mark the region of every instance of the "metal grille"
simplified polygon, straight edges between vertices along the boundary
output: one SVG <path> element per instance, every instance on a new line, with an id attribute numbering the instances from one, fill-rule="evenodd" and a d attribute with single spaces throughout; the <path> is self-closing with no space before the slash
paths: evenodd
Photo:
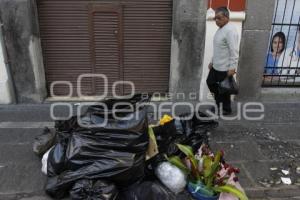
<path id="1" fill-rule="evenodd" d="M 300 85 L 300 17 L 300 0 L 277 0 L 274 14 L 271 33 L 269 43 L 269 49 L 266 58 L 266 62 L 264 70 L 263 81 L 263 87 L 299 87 Z"/>

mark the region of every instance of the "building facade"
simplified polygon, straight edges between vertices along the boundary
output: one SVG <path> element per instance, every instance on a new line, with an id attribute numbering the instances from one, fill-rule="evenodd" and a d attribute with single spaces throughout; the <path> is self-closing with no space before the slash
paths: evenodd
<path id="1" fill-rule="evenodd" d="M 0 80 L 1 94 L 0 103 L 36 103 L 51 99 L 60 99 L 65 96 L 64 100 L 76 99 L 80 100 L 92 99 L 105 91 L 103 76 L 92 77 L 92 74 L 106 74 L 108 89 L 114 88 L 119 95 L 128 94 L 133 89 L 129 82 L 134 84 L 135 92 L 182 93 L 188 97 L 191 93 L 196 101 L 204 101 L 209 100 L 205 82 L 207 71 L 207 61 L 211 55 L 212 47 L 211 39 L 216 29 L 212 18 L 214 9 L 220 6 L 226 6 L 230 9 L 233 23 L 235 23 L 241 36 L 240 55 L 237 78 L 240 88 L 239 99 L 259 99 L 262 93 L 262 79 L 264 72 L 265 58 L 269 45 L 269 39 L 276 1 L 272 0 L 261 1 L 256 0 L 152 0 L 8 0 L 0 0 L 0 6 L 2 30 L 1 38 L 2 47 L 0 63 L 1 73 L 7 75 Z M 107 94 L 112 95 L 110 89 Z"/>

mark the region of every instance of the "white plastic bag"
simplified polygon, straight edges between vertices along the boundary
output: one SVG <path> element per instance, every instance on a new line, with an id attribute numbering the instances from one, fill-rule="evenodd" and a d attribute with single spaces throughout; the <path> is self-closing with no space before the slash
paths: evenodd
<path id="1" fill-rule="evenodd" d="M 51 147 L 43 156 L 41 161 L 42 163 L 42 169 L 41 170 L 43 174 L 47 175 L 47 163 L 49 154 L 53 147 Z"/>
<path id="2" fill-rule="evenodd" d="M 182 171 L 175 166 L 171 164 L 168 162 L 163 162 L 159 164 L 155 171 L 156 175 L 163 184 L 173 192 L 176 194 L 184 190 L 185 187 L 187 183 L 186 181 L 186 177 Z"/>

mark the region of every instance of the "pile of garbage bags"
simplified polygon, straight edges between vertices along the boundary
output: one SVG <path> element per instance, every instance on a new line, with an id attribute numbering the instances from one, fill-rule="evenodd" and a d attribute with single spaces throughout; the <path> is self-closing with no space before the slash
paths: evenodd
<path id="1" fill-rule="evenodd" d="M 161 171 L 157 172 L 158 167 L 162 168 L 162 164 L 165 160 L 164 155 L 180 155 L 175 143 L 187 144 L 198 150 L 202 143 L 208 143 L 207 130 L 217 126 L 217 122 L 211 120 L 207 121 L 202 121 L 194 117 L 188 120 L 184 120 L 184 114 L 180 120 L 173 119 L 163 125 L 149 128 L 147 104 L 144 103 L 148 101 L 150 96 L 136 95 L 129 99 L 113 99 L 102 102 L 106 105 L 107 110 L 97 105 L 89 106 L 81 116 L 73 116 L 70 120 L 55 121 L 55 130 L 45 129 L 43 133 L 34 140 L 33 150 L 38 156 L 43 156 L 42 161 L 43 165 L 42 170 L 48 177 L 45 188 L 47 194 L 54 198 L 59 199 L 70 195 L 71 199 L 100 199 L 107 200 L 160 199 L 164 200 L 187 199 L 193 199 L 187 192 L 171 191 L 162 183 L 168 182 L 167 178 L 163 173 L 168 173 Z M 149 151 L 149 129 L 154 132 L 158 152 L 146 160 L 147 151 Z M 115 112 L 113 104 L 124 102 L 133 106 L 134 110 L 128 111 L 127 106 L 121 106 Z M 140 103 L 144 106 L 135 106 Z M 106 120 L 106 123 L 101 123 Z"/>

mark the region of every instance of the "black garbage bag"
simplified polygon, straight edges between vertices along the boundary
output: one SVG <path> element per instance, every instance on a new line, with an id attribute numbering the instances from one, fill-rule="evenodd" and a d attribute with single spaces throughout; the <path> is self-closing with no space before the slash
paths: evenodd
<path id="1" fill-rule="evenodd" d="M 51 177 L 54 176 L 55 176 L 61 173 L 66 169 L 65 160 L 66 152 L 70 136 L 72 136 L 67 132 L 57 132 L 57 142 L 54 147 L 50 150 L 48 157 L 47 164 L 47 176 Z"/>
<path id="2" fill-rule="evenodd" d="M 89 106 L 87 110 L 87 113 L 91 113 L 96 114 L 100 116 L 107 115 L 111 118 L 112 118 L 112 114 L 115 113 L 116 110 L 124 110 L 122 111 L 129 109 L 132 106 L 133 106 L 135 109 L 137 105 L 146 105 L 143 103 L 146 103 L 150 101 L 151 97 L 151 95 L 147 94 L 136 94 L 131 98 L 121 99 L 108 99 L 100 103 L 107 105 L 105 110 L 102 105 L 97 105 Z M 118 116 L 126 115 L 125 116 L 131 112 L 128 110 L 128 112 L 120 112 Z"/>
<path id="3" fill-rule="evenodd" d="M 193 199 L 187 191 L 183 191 L 183 192 L 176 195 L 168 189 L 162 184 L 158 181 L 146 181 L 144 182 L 132 185 L 128 188 L 124 190 L 120 191 L 120 194 L 118 200 L 193 200 Z"/>
<path id="4" fill-rule="evenodd" d="M 68 133 L 66 132 L 70 133 L 75 130 L 79 128 L 80 128 L 78 124 L 77 116 L 73 116 L 70 119 L 66 120 L 59 120 L 55 121 L 55 127 L 56 131 L 61 132 Z"/>
<path id="5" fill-rule="evenodd" d="M 116 200 L 118 196 L 118 191 L 115 185 L 106 181 L 100 180 L 95 181 L 93 180 L 83 179 L 76 182 L 70 191 L 70 196 L 72 200 Z"/>
<path id="6" fill-rule="evenodd" d="M 187 119 L 188 114 L 180 115 L 180 120 L 173 120 L 163 125 L 159 126 L 153 128 L 157 141 L 158 147 L 160 154 L 167 154 L 168 156 L 172 155 L 176 155 L 180 154 L 180 152 L 176 145 L 177 143 L 188 145 L 192 147 L 194 151 L 198 150 L 203 143 L 208 143 L 207 131 L 218 126 L 218 122 L 214 120 L 202 120 L 206 117 L 209 117 L 203 113 L 198 113 L 203 119 L 199 120 L 195 113 L 191 119 Z"/>
<path id="7" fill-rule="evenodd" d="M 103 128 L 114 128 L 130 130 L 135 130 L 138 125 L 136 120 L 120 120 L 115 118 L 115 116 L 119 118 L 125 118 L 134 119 L 140 110 L 144 110 L 151 97 L 150 95 L 135 94 L 132 98 L 126 99 L 110 99 L 100 102 L 105 105 L 105 109 L 102 105 L 95 105 L 89 106 L 86 112 L 80 116 L 81 123 L 84 127 L 91 128 L 96 126 Z M 104 123 L 106 119 L 109 123 Z M 105 126 L 102 125 L 105 124 Z"/>
<path id="8" fill-rule="evenodd" d="M 145 156 L 149 142 L 148 133 L 147 109 L 145 107 L 133 113 L 128 114 L 131 115 L 135 114 L 134 118 L 127 118 L 124 120 L 109 119 L 106 125 L 100 128 L 79 128 L 73 132 L 68 140 L 68 146 L 65 155 L 65 162 L 64 166 L 66 170 L 57 176 L 48 178 L 46 188 L 46 192 L 51 196 L 58 198 L 64 197 L 76 181 L 83 178 L 96 180 L 98 179 L 112 181 L 119 187 L 123 187 L 133 183 L 143 178 L 144 176 Z M 87 123 L 97 123 L 97 120 L 102 121 L 101 116 L 94 113 Z"/>
<path id="9" fill-rule="evenodd" d="M 41 156 L 45 153 L 54 145 L 55 141 L 55 135 L 56 137 L 55 131 L 50 129 L 47 127 L 45 127 L 42 134 L 37 136 L 34 141 L 33 146 L 33 150 L 36 155 Z"/>

